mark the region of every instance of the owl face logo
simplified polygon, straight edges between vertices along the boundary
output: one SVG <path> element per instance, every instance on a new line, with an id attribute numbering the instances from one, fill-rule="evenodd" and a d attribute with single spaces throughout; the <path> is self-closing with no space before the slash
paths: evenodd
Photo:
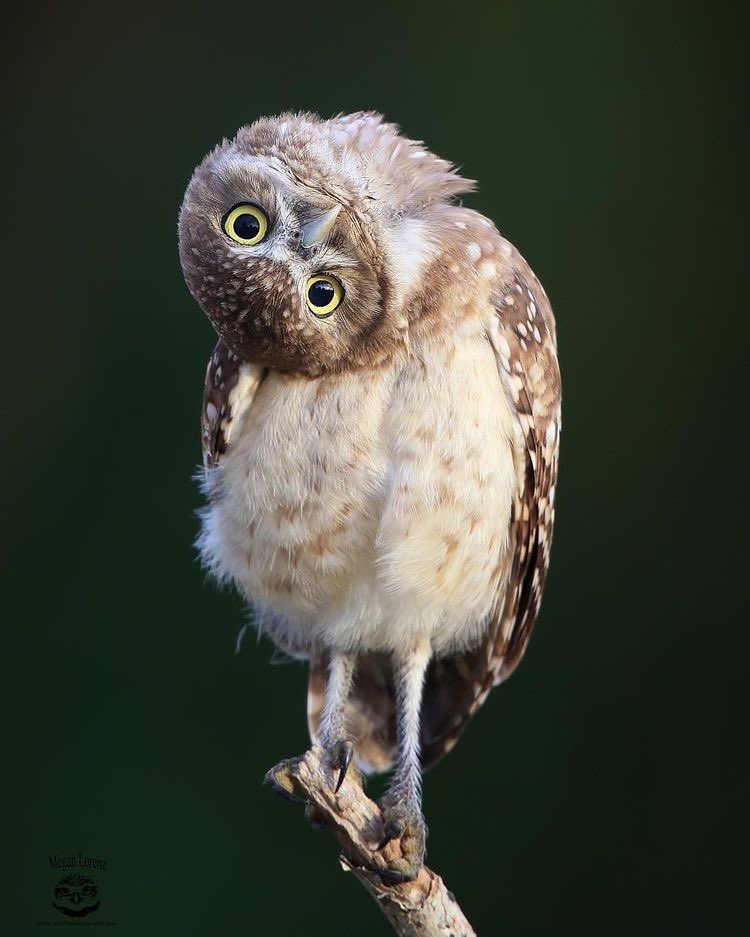
<path id="1" fill-rule="evenodd" d="M 84 917 L 100 908 L 101 901 L 98 896 L 98 887 L 92 879 L 76 874 L 61 879 L 55 886 L 52 906 L 62 914 L 72 917 Z"/>

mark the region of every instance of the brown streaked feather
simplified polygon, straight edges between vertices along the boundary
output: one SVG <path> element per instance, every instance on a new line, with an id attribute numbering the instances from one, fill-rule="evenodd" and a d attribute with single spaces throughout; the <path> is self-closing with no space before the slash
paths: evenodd
<path id="1" fill-rule="evenodd" d="M 204 468 L 208 470 L 217 466 L 228 445 L 231 434 L 241 417 L 251 404 L 257 389 L 266 371 L 259 366 L 246 363 L 226 347 L 223 341 L 219 340 L 208 363 L 204 386 L 202 414 L 202 443 Z"/>
<path id="2" fill-rule="evenodd" d="M 559 445 L 561 386 L 557 356 L 554 318 L 547 296 L 524 260 L 515 252 L 513 274 L 499 285 L 493 297 L 494 315 L 487 335 L 497 354 L 498 369 L 506 397 L 518 418 L 521 437 L 516 467 L 518 484 L 511 517 L 510 542 L 513 556 L 508 581 L 496 604 L 496 612 L 483 642 L 475 650 L 432 661 L 427 673 L 422 710 L 422 763 L 426 769 L 453 748 L 468 720 L 482 704 L 492 687 L 510 675 L 522 658 L 539 611 L 549 561 L 554 517 L 554 499 Z M 377 655 L 366 655 L 362 662 L 363 677 L 355 683 L 348 714 L 364 760 L 376 771 L 387 770 L 396 755 L 396 736 L 394 694 L 389 663 Z M 316 734 L 325 694 L 326 661 L 322 658 L 311 661 L 308 713 L 312 735 Z"/>

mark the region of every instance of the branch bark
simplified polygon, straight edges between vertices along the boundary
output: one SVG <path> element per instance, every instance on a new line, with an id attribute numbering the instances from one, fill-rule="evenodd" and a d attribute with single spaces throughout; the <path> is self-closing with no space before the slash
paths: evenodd
<path id="1" fill-rule="evenodd" d="M 306 815 L 314 825 L 324 823 L 335 832 L 342 848 L 341 863 L 344 870 L 352 872 L 376 901 L 399 937 L 477 937 L 454 897 L 437 874 L 424 866 L 415 880 L 398 884 L 385 883 L 374 869 L 381 869 L 387 872 L 388 862 L 401 856 L 399 840 L 394 840 L 378 851 L 378 846 L 383 836 L 382 814 L 377 804 L 366 796 L 356 771 L 352 766 L 338 794 L 334 792 L 335 773 L 326 763 L 321 749 L 317 745 L 299 758 L 282 762 L 267 773 L 265 781 L 279 793 L 291 800 L 306 804 Z"/>

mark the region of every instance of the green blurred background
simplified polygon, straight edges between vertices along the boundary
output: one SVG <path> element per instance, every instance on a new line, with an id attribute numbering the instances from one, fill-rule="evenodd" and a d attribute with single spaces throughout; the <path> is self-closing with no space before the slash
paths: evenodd
<path id="1" fill-rule="evenodd" d="M 212 331 L 183 285 L 176 249 L 176 215 L 189 174 L 208 149 L 257 116 L 287 109 L 377 109 L 481 182 L 469 203 L 493 218 L 539 272 L 556 309 L 564 383 L 564 433 L 553 566 L 537 632 L 519 673 L 492 696 L 454 753 L 425 779 L 430 856 L 481 935 L 737 933 L 748 870 L 741 757 L 748 743 L 739 696 L 749 657 L 738 645 L 747 617 L 740 599 L 744 534 L 747 261 L 741 237 L 748 210 L 742 145 L 747 18 L 729 5 L 667 2 L 516 2 L 490 5 L 161 4 L 28 4 L 5 16 L 2 240 L 5 370 L 6 724 L 3 933 L 28 934 L 52 916 L 50 854 L 103 856 L 101 918 L 134 935 L 385 934 L 389 929 L 361 888 L 339 871 L 333 839 L 307 830 L 299 811 L 274 798 L 259 782 L 269 765 L 306 747 L 305 674 L 302 665 L 269 666 L 272 648 L 249 639 L 238 656 L 233 643 L 246 614 L 239 598 L 205 582 L 193 549 L 199 497 L 191 476 L 199 460 L 198 412 Z"/>

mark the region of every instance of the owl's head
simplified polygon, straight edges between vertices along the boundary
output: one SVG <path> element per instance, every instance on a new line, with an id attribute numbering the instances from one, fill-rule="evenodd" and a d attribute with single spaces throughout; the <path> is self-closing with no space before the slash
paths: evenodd
<path id="1" fill-rule="evenodd" d="M 429 306 L 429 295 L 415 303 L 418 294 L 441 291 L 440 275 L 426 276 L 428 267 L 439 269 L 454 197 L 473 185 L 418 143 L 399 136 L 398 128 L 372 113 L 359 113 L 325 120 L 310 114 L 287 114 L 258 121 L 212 151 L 197 168 L 187 188 L 179 219 L 180 258 L 188 287 L 228 347 L 243 360 L 310 375 L 376 363 L 388 358 L 407 339 L 411 309 Z"/>

